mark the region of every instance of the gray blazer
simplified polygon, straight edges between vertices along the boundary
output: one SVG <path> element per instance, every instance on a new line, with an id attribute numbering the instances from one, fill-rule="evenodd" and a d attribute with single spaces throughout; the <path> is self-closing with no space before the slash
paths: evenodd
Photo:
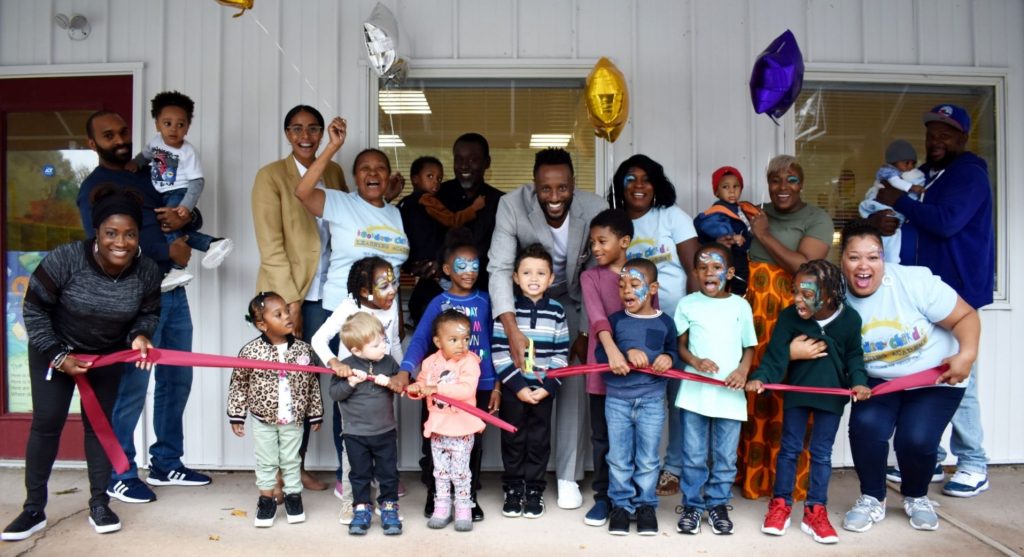
<path id="1" fill-rule="evenodd" d="M 494 231 L 489 252 L 489 291 L 493 317 L 515 310 L 512 275 L 515 258 L 518 250 L 534 243 L 541 243 L 550 253 L 554 242 L 553 235 L 536 197 L 533 184 L 526 184 L 502 197 L 498 206 Z M 589 240 L 589 225 L 594 216 L 608 208 L 607 202 L 592 193 L 576 190 L 570 207 L 566 270 L 568 292 L 576 308 L 565 307 L 567 313 L 571 311 L 580 312 L 580 330 L 587 330 L 587 325 L 582 306 L 582 298 L 579 277 L 584 269 L 593 265 Z"/>

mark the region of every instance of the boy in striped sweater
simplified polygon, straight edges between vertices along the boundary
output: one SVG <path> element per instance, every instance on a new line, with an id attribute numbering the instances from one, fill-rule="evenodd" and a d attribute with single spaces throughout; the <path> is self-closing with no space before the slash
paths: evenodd
<path id="1" fill-rule="evenodd" d="M 501 432 L 501 452 L 505 471 L 502 477 L 504 495 L 503 516 L 510 517 L 538 518 L 544 514 L 543 492 L 546 486 L 544 477 L 551 450 L 550 442 L 552 405 L 561 381 L 546 375 L 549 370 L 567 366 L 568 359 L 569 333 L 563 306 L 545 294 L 554 280 L 552 257 L 540 244 L 534 244 L 521 251 L 515 262 L 513 280 L 521 292 L 515 299 L 515 312 L 517 325 L 530 341 L 522 370 L 513 365 L 508 338 L 501 322 L 495 319 L 492 341 L 493 363 L 502 387 L 501 418 L 518 428 L 517 433 Z"/>

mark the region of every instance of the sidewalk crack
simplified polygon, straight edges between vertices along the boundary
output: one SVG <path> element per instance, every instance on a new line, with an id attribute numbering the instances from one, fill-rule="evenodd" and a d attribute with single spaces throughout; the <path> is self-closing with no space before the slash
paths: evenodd
<path id="1" fill-rule="evenodd" d="M 82 509 L 80 510 L 65 516 L 50 524 L 48 520 L 47 526 L 40 535 L 32 537 L 32 544 L 20 552 L 15 554 L 15 557 L 22 557 L 31 553 L 36 547 L 39 542 L 46 538 L 49 533 L 60 524 L 70 518 L 79 515 L 88 511 L 88 509 Z"/>

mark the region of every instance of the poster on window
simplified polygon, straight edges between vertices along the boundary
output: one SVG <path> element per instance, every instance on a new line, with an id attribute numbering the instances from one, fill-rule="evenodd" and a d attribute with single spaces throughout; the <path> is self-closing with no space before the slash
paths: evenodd
<path id="1" fill-rule="evenodd" d="M 30 277 L 47 252 L 43 251 L 7 251 L 6 335 L 7 379 L 8 413 L 30 413 L 32 409 L 31 392 L 28 361 L 28 340 L 23 315 L 23 304 Z M 79 407 L 77 391 L 72 404 L 72 412 L 78 412 Z"/>

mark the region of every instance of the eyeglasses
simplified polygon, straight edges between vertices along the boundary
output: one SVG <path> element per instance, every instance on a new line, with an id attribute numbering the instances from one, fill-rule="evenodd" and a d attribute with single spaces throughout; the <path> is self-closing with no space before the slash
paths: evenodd
<path id="1" fill-rule="evenodd" d="M 318 125 L 310 125 L 308 126 L 296 125 L 286 127 L 287 131 L 296 136 L 301 135 L 304 130 L 311 135 L 317 135 L 322 133 L 325 127 Z"/>

